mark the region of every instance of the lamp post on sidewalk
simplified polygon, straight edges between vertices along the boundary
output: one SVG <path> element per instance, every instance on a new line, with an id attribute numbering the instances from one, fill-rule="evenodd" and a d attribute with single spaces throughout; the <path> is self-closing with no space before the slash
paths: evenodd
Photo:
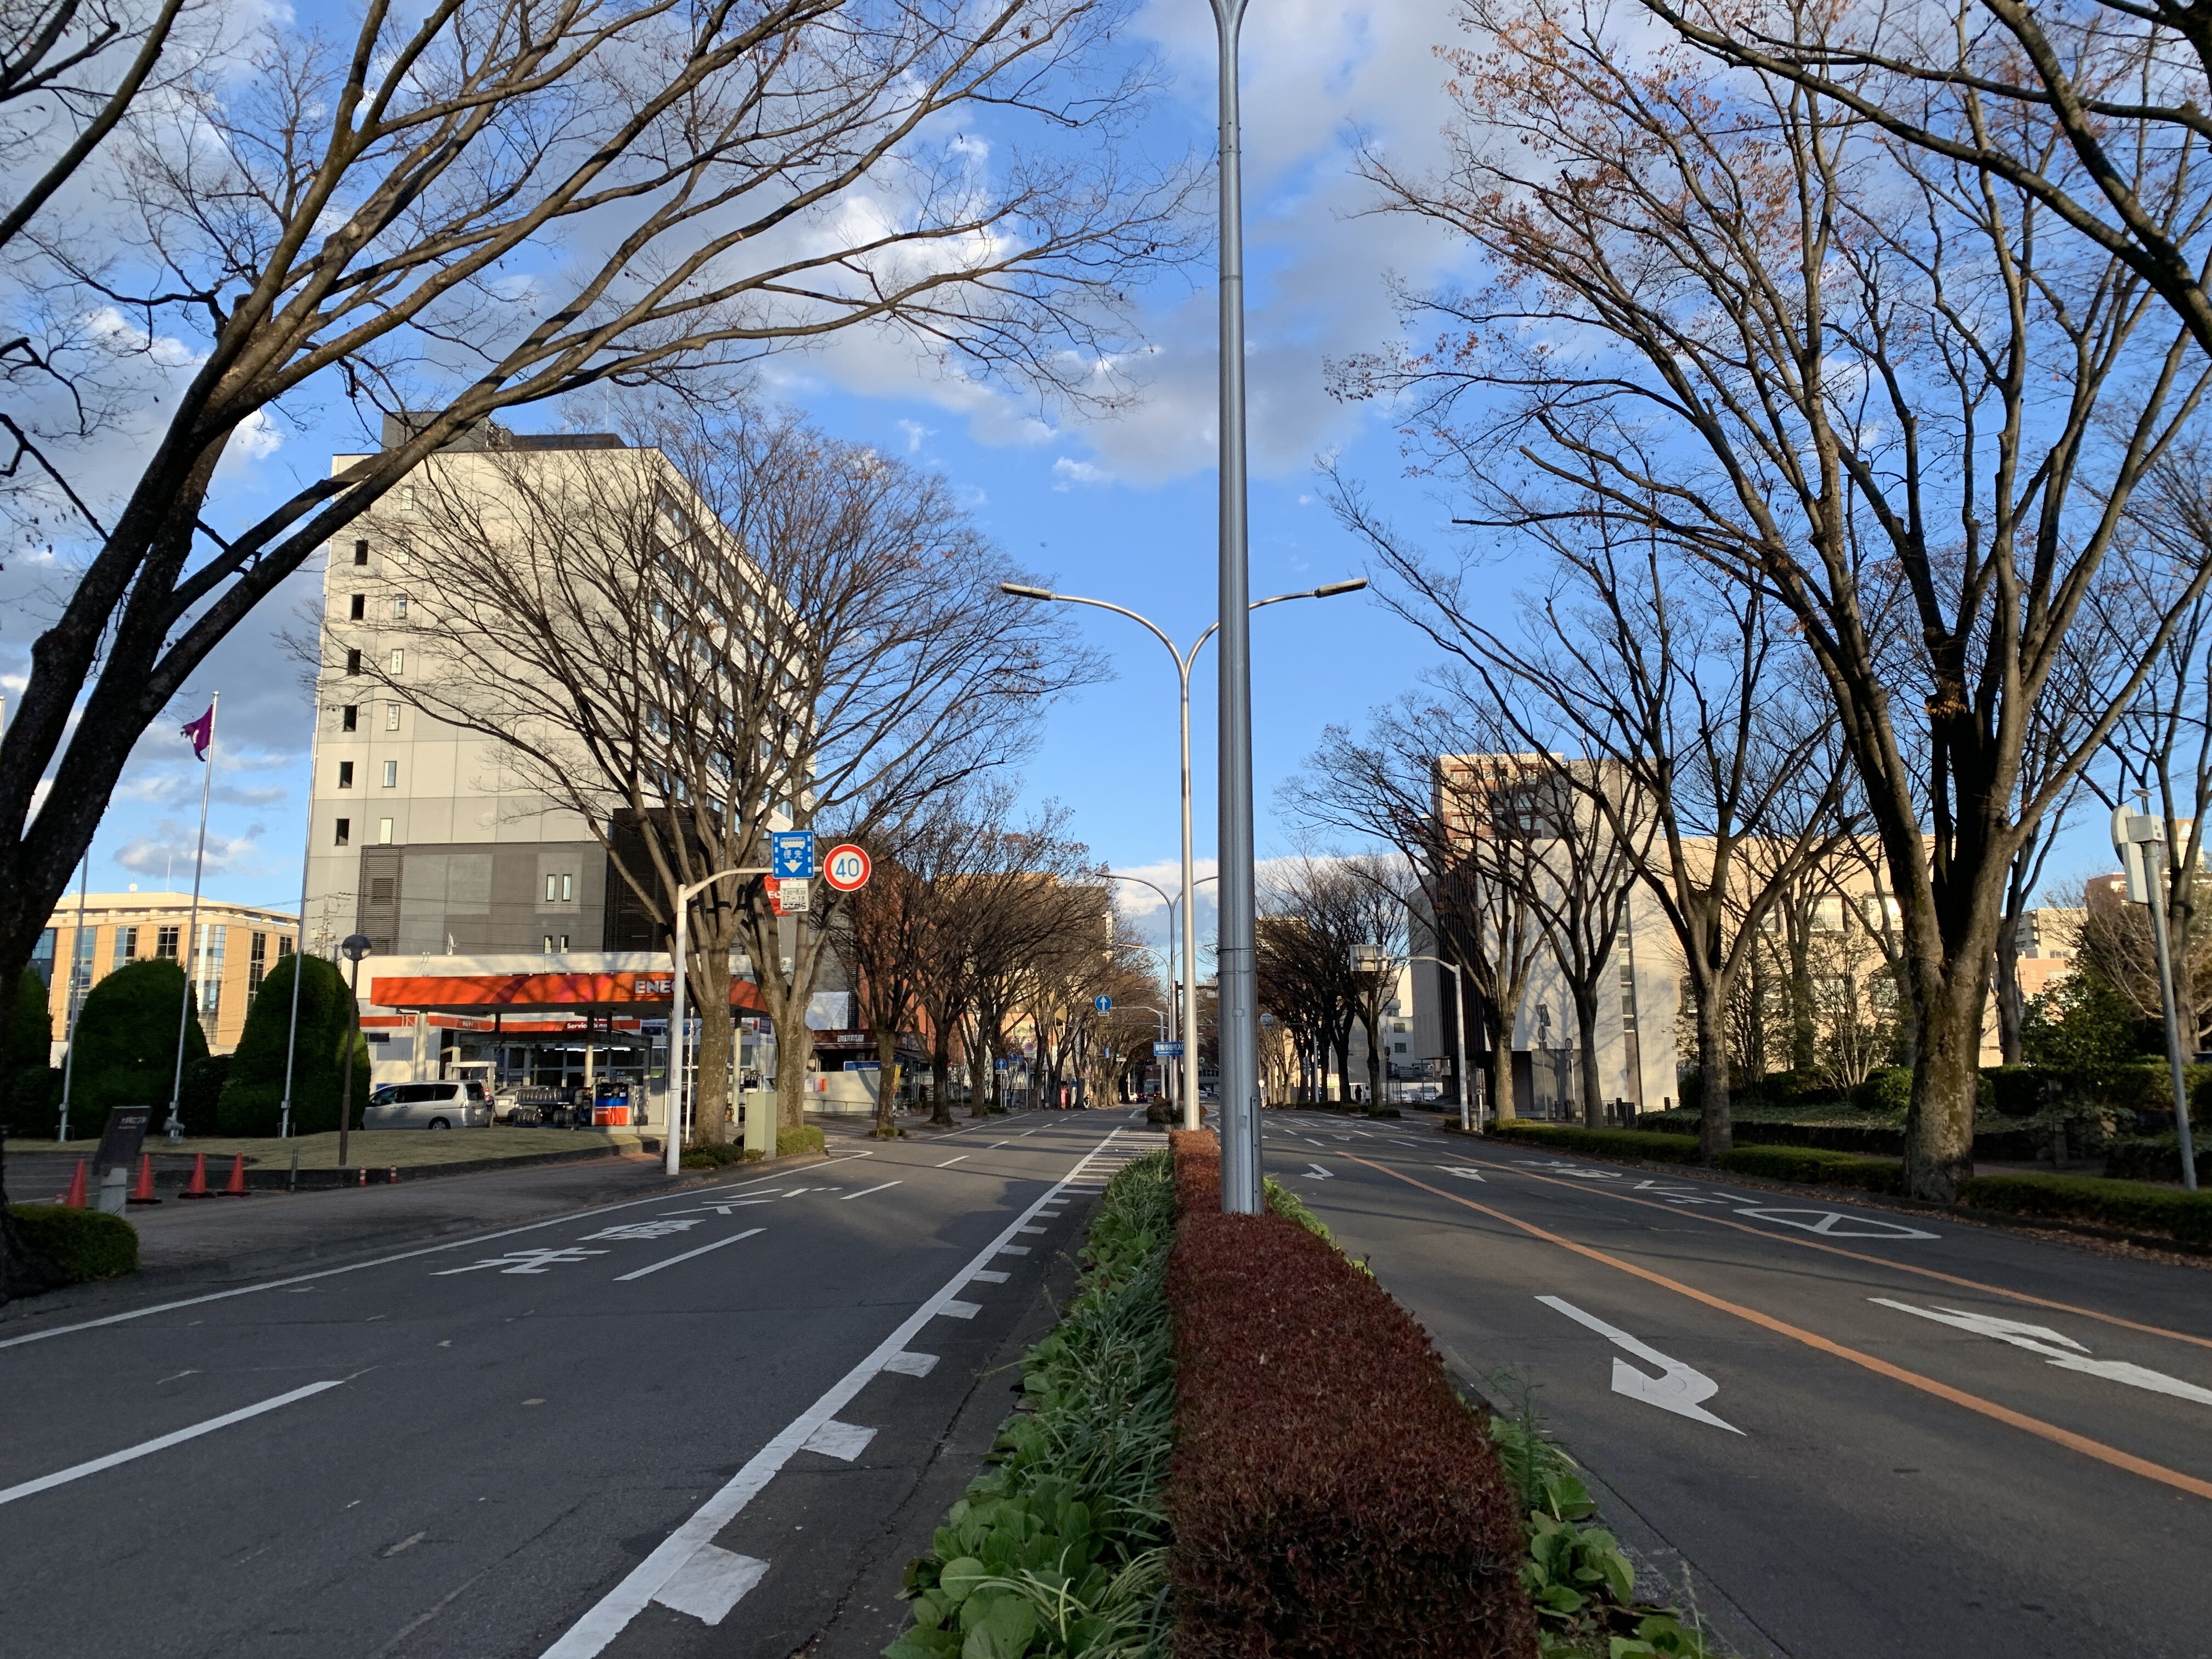
<path id="1" fill-rule="evenodd" d="M 2132 813 L 2124 805 L 2115 811 L 2112 822 L 2113 842 L 2124 866 L 2128 899 L 2147 905 L 2150 914 L 2161 994 L 2163 1018 L 2173 1094 L 2183 1187 L 2191 1193 L 2197 1190 L 2181 1036 L 2166 913 L 2166 880 L 2163 860 L 2154 850 L 2165 844 L 2165 827 L 2161 820 L 2148 814 L 2147 797 L 2138 794 L 2136 812 Z"/>
<path id="2" fill-rule="evenodd" d="M 346 1168 L 352 1103 L 352 1086 L 356 1066 L 355 1054 L 359 1035 L 358 963 L 373 950 L 373 943 L 367 936 L 356 933 L 346 937 L 338 947 L 349 962 L 349 1032 L 344 1054 L 339 1133 L 338 1168 Z"/>
<path id="3" fill-rule="evenodd" d="M 1451 972 L 1454 983 L 1455 1080 L 1463 1132 L 1480 1127 L 1470 1122 L 1471 1092 L 1467 1071 L 1464 1038 L 1466 1014 L 1462 970 L 1458 964 L 1431 955 L 1414 954 L 1405 958 L 1408 963 L 1427 961 Z"/>
<path id="4" fill-rule="evenodd" d="M 1192 819 L 1192 778 L 1189 712 L 1191 670 L 1203 646 L 1221 629 L 1218 622 L 1203 631 L 1185 654 L 1162 628 L 1139 612 L 1109 602 L 1017 583 L 1001 582 L 1000 590 L 1010 596 L 1034 600 L 1093 606 L 1127 617 L 1148 630 L 1168 649 L 1178 673 L 1180 720 L 1180 842 L 1182 894 L 1192 894 L 1200 883 L 1194 876 Z M 1191 1031 L 1196 1029 L 1194 904 L 1185 902 L 1182 916 L 1183 1023 Z M 1196 1129 L 1201 1125 L 1196 1042 L 1186 1041 L 1183 1058 L 1182 1103 L 1185 1128 Z M 1245 611 L 1292 600 L 1333 597 L 1365 588 L 1365 579 L 1355 579 L 1304 591 L 1277 595 L 1247 603 Z M 1238 616 L 1240 638 L 1243 616 Z M 1249 865 L 1249 811 L 1247 850 Z"/>
<path id="5" fill-rule="evenodd" d="M 685 1018 L 686 984 L 685 961 L 689 904 L 696 896 L 717 881 L 733 876 L 750 876 L 771 873 L 768 866 L 725 869 L 679 889 L 674 925 L 672 958 L 672 1009 L 670 1027 L 670 1078 L 668 1117 L 665 1143 L 665 1174 L 672 1178 L 679 1173 L 684 1121 L 684 1081 L 688 1067 Z"/>

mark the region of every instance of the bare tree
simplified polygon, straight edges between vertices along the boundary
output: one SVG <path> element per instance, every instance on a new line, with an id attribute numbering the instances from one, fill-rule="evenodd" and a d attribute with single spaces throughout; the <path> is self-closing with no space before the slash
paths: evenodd
<path id="1" fill-rule="evenodd" d="M 840 908 L 835 945 L 854 985 L 860 1023 L 874 1036 L 878 1071 L 872 1137 L 897 1138 L 895 1111 L 902 1084 L 896 1039 L 914 1016 L 929 936 L 926 882 L 918 872 L 930 864 L 930 848 L 934 838 L 956 828 L 940 807 L 921 821 L 886 825 L 870 839 L 871 875 L 867 885 L 847 897 Z"/>
<path id="2" fill-rule="evenodd" d="M 679 11 L 654 0 L 436 0 L 417 11 L 367 6 L 351 38 L 273 30 L 246 64 L 216 63 L 113 139 L 117 220 L 104 237 L 31 227 L 38 271 L 18 281 L 52 309 L 112 309 L 142 363 L 165 334 L 184 341 L 191 367 L 147 387 L 140 409 L 160 408 L 135 476 L 112 500 L 73 473 L 66 419 L 50 441 L 23 420 L 15 432 L 86 527 L 90 552 L 42 635 L 0 747 L 0 975 L 18 969 L 82 852 L 133 744 L 217 641 L 294 570 L 456 435 L 496 412 L 592 388 L 726 372 L 851 328 L 890 332 L 963 368 L 1082 394 L 1109 354 L 1119 284 L 1173 252 L 1183 179 L 1132 168 L 1120 140 L 1149 95 L 1148 71 L 1110 67 L 1118 0 L 712 0 Z M 300 490 L 228 534 L 210 528 L 204 511 L 217 465 L 240 434 L 297 401 L 345 398 L 367 414 L 418 411 L 405 441 Z M 988 165 L 943 135 L 965 113 L 1005 139 Z M 49 362 L 63 403 L 81 371 Z"/>
<path id="3" fill-rule="evenodd" d="M 995 598 L 1013 568 L 964 520 L 942 481 L 782 416 L 672 426 L 658 447 L 584 454 L 509 447 L 432 457 L 376 529 L 397 554 L 367 573 L 364 624 L 331 623 L 323 634 L 368 677 L 432 717 L 482 737 L 524 787 L 584 819 L 655 925 L 672 929 L 677 894 L 720 871 L 763 869 L 772 828 L 821 823 L 858 836 L 1019 751 L 1041 699 L 1092 672 L 1058 625 Z M 697 897 L 689 967 L 702 1021 L 698 1066 L 703 1095 L 714 1099 L 729 1070 L 731 957 L 741 943 L 779 1043 L 778 1113 L 786 1128 L 802 1121 L 807 1012 L 827 945 L 828 890 L 791 926 L 754 877 L 713 884 Z M 724 1114 L 702 1109 L 694 1133 L 723 1139 Z"/>
<path id="4" fill-rule="evenodd" d="M 1350 389 L 1394 387 L 1419 398 L 1413 428 L 1490 524 L 1522 529 L 1537 515 L 1626 523 L 1765 595 L 1802 640 L 1825 686 L 1899 900 L 1917 1047 L 1907 1164 L 1916 1195 L 1948 1200 L 1969 1169 L 1980 1030 L 2007 871 L 2021 842 L 2091 757 L 2212 567 L 2172 568 L 2132 663 L 2035 788 L 2022 787 L 2022 746 L 2136 486 L 2194 416 L 2208 384 L 2205 360 L 2119 254 L 2085 255 L 2035 193 L 1885 137 L 1856 113 L 1786 80 L 1709 74 L 1608 32 L 1604 16 L 1537 0 L 1474 8 L 1486 46 L 1455 55 L 1460 113 L 1444 176 L 1415 180 L 1369 158 L 1387 206 L 1451 227 L 1482 251 L 1496 282 L 1477 293 L 1421 295 L 1414 306 L 1448 332 L 1438 353 L 1352 366 Z"/>

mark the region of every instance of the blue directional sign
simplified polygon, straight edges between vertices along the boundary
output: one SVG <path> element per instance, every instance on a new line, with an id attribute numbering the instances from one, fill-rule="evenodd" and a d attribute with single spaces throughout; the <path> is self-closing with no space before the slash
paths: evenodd
<path id="1" fill-rule="evenodd" d="M 1152 1048 L 1154 1058 L 1181 1058 L 1185 1051 L 1182 1041 L 1159 1041 L 1152 1043 Z"/>
<path id="2" fill-rule="evenodd" d="M 779 879 L 811 880 L 814 872 L 814 834 L 810 830 L 771 832 L 771 872 Z"/>
<path id="3" fill-rule="evenodd" d="M 1113 1004 L 1111 997 L 1103 994 L 1094 997 L 1093 1006 L 1096 1011 L 1103 1013 L 1111 1010 Z"/>

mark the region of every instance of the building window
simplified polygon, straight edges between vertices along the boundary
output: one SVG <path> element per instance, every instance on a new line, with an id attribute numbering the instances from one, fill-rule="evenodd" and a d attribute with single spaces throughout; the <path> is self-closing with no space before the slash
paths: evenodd
<path id="1" fill-rule="evenodd" d="M 358 676 L 362 672 L 362 652 L 357 648 L 350 648 L 346 654 L 346 674 L 349 676 Z"/>
<path id="2" fill-rule="evenodd" d="M 180 929 L 175 926 L 158 927 L 156 941 L 156 959 L 174 962 L 179 957 Z"/>
<path id="3" fill-rule="evenodd" d="M 31 960 L 31 969 L 39 975 L 42 981 L 50 988 L 55 968 L 57 947 L 57 930 L 48 927 L 41 932 Z"/>
<path id="4" fill-rule="evenodd" d="M 77 927 L 74 933 L 70 992 L 73 996 L 81 995 L 92 986 L 94 975 L 94 957 L 98 930 L 92 926 Z"/>
<path id="5" fill-rule="evenodd" d="M 350 599 L 349 605 L 349 619 L 354 621 L 365 621 L 366 595 L 362 593 L 356 593 Z"/>
<path id="6" fill-rule="evenodd" d="M 373 908 L 388 908 L 394 902 L 397 885 L 396 877 L 376 877 L 370 879 L 369 902 Z"/>
<path id="7" fill-rule="evenodd" d="M 556 875 L 549 873 L 546 877 L 545 899 L 547 903 L 573 902 L 574 878 L 573 874 Z"/>
<path id="8" fill-rule="evenodd" d="M 119 927 L 115 932 L 111 964 L 117 966 L 136 960 L 139 929 L 136 926 Z"/>
<path id="9" fill-rule="evenodd" d="M 248 978 L 248 997 L 258 994 L 266 971 L 268 936 L 265 933 L 255 932 L 251 934 Z"/>
<path id="10" fill-rule="evenodd" d="M 400 725 L 401 706 L 397 702 L 387 702 L 385 706 L 386 714 L 385 730 L 392 732 L 398 731 Z"/>
<path id="11" fill-rule="evenodd" d="M 204 1020 L 213 1019 L 219 1012 L 228 927 L 216 925 L 204 927 L 198 943 L 195 977 L 198 983 L 200 1013 Z"/>
<path id="12" fill-rule="evenodd" d="M 358 728 L 358 705 L 344 705 L 341 710 L 341 731 L 346 732 L 355 732 Z"/>
<path id="13" fill-rule="evenodd" d="M 404 595 L 395 597 L 392 603 L 392 616 L 394 620 L 405 620 L 408 616 L 409 600 Z"/>
<path id="14" fill-rule="evenodd" d="M 396 760 L 386 760 L 383 764 L 382 787 L 386 788 L 396 788 L 398 782 L 398 763 Z"/>
<path id="15" fill-rule="evenodd" d="M 353 553 L 353 563 L 356 566 L 366 566 L 368 562 L 369 545 L 368 540 L 362 539 L 355 541 Z"/>
<path id="16" fill-rule="evenodd" d="M 393 820 L 388 817 L 379 820 L 378 844 L 382 845 L 391 845 L 393 841 Z"/>
<path id="17" fill-rule="evenodd" d="M 403 483 L 398 487 L 397 493 L 398 509 L 404 513 L 412 513 L 416 507 L 416 487 L 411 483 Z"/>
<path id="18" fill-rule="evenodd" d="M 349 846 L 350 834 L 350 820 L 346 817 L 339 817 L 335 820 L 334 845 L 340 847 Z"/>
<path id="19" fill-rule="evenodd" d="M 404 672 L 404 648 L 395 648 L 391 654 L 388 671 L 395 676 Z"/>
<path id="20" fill-rule="evenodd" d="M 554 951 L 554 935 L 549 934 L 543 936 L 543 945 L 544 953 L 549 955 L 552 954 Z"/>
<path id="21" fill-rule="evenodd" d="M 544 954 L 568 951 L 570 935 L 564 933 L 556 935 L 550 933 L 543 936 Z"/>
<path id="22" fill-rule="evenodd" d="M 277 942 L 279 961 L 294 954 L 295 941 L 290 936 L 279 936 Z"/>
<path id="23" fill-rule="evenodd" d="M 349 760 L 337 763 L 337 789 L 349 790 L 353 787 L 355 763 Z"/>

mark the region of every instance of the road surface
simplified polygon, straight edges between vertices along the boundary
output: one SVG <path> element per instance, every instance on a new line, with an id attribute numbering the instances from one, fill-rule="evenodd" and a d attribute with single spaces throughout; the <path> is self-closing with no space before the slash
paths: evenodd
<path id="1" fill-rule="evenodd" d="M 0 1444 L 0 1620 L 9 1651 L 49 1656 L 362 1656 L 364 1659 L 790 1655 L 827 1622 L 877 1538 L 1057 1252 L 1073 1249 L 1106 1176 L 1159 1139 L 1119 1112 L 1029 1115 L 886 1144 L 833 1135 L 830 1161 L 627 1202 L 167 1303 L 133 1316 L 0 1327 L 0 1370 L 10 1431 Z"/>
<path id="2" fill-rule="evenodd" d="M 2212 1273 L 1911 1213 L 1444 1136 L 1421 1119 L 1372 1128 L 1317 1113 L 1268 1114 L 1267 1161 L 1424 1324 L 1452 1365 L 1497 1401 L 1528 1395 L 1561 1443 L 1609 1488 L 1611 1520 L 1670 1577 L 1686 1561 L 1716 1623 L 1744 1650 L 1814 1659 L 1941 1655 L 1942 1659 L 2206 1659 L 2212 1643 Z"/>

